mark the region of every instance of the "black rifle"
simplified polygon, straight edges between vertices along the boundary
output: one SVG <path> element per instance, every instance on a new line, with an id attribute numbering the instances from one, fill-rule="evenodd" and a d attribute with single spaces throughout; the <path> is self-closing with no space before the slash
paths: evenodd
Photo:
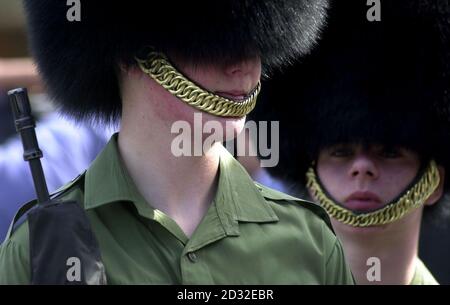
<path id="1" fill-rule="evenodd" d="M 51 198 L 48 191 L 43 170 L 40 161 L 43 156 L 42 152 L 39 148 L 35 131 L 35 122 L 32 116 L 27 90 L 22 87 L 8 92 L 15 121 L 15 126 L 22 139 L 24 151 L 23 158 L 29 163 L 37 195 L 37 202 L 29 203 L 21 209 L 14 219 L 8 237 L 14 229 L 14 223 L 24 218 L 28 221 L 29 231 L 31 280 L 31 284 L 106 284 L 105 272 L 101 257 L 98 243 L 92 231 L 88 217 L 80 204 L 74 201 L 63 201 Z"/>
<path id="2" fill-rule="evenodd" d="M 23 157 L 25 161 L 29 162 L 30 167 L 38 200 L 38 203 L 44 203 L 50 201 L 50 198 L 43 171 L 40 160 L 43 155 L 38 145 L 35 130 L 35 122 L 31 112 L 30 102 L 29 101 L 27 91 L 25 88 L 18 88 L 8 92 L 14 118 L 16 130 L 21 136 L 24 152 Z"/>

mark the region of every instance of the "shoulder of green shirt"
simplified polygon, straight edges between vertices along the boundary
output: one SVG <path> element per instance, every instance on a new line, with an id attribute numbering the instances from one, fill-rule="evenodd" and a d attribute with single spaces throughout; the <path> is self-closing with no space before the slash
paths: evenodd
<path id="1" fill-rule="evenodd" d="M 277 203 L 283 202 L 290 203 L 302 208 L 305 208 L 324 221 L 331 230 L 334 233 L 329 216 L 323 208 L 319 205 L 313 202 L 306 200 L 300 199 L 273 189 L 272 189 L 257 182 L 254 182 L 256 187 L 259 189 L 263 197 L 267 200 L 274 202 L 279 202 Z"/>
<path id="2" fill-rule="evenodd" d="M 347 285 L 353 285 L 355 282 L 348 265 L 346 263 L 342 246 L 335 234 L 331 225 L 330 218 L 324 209 L 317 204 L 309 201 L 297 198 L 270 188 L 255 182 L 255 185 L 259 190 L 264 198 L 271 206 L 279 217 L 284 219 L 288 223 L 295 223 L 298 229 L 309 233 L 309 242 L 322 249 L 325 259 L 325 274 L 326 282 L 323 284 L 332 285 L 336 284 Z"/>
<path id="3" fill-rule="evenodd" d="M 63 200 L 70 199 L 75 199 L 70 197 L 70 193 L 76 190 L 83 188 L 85 172 L 83 172 L 75 178 L 52 193 L 51 192 L 50 196 L 52 200 L 57 199 Z M 37 200 L 35 199 L 24 204 L 18 211 L 12 221 L 11 228 L 8 232 L 5 241 L 8 240 L 11 235 L 15 230 L 14 225 L 19 219 L 27 214 L 32 208 L 38 204 Z"/>
<path id="4" fill-rule="evenodd" d="M 309 233 L 309 242 L 322 249 L 326 261 L 325 266 L 325 276 L 326 280 L 325 284 L 330 285 L 338 284 L 343 285 L 354 285 L 355 283 L 353 276 L 348 266 L 345 261 L 345 257 L 342 246 L 340 242 L 334 233 L 329 216 L 323 208 L 317 204 L 306 200 L 300 199 L 265 186 L 257 182 L 254 182 L 264 198 L 270 205 L 278 216 L 288 223 L 295 223 L 298 229 Z"/>

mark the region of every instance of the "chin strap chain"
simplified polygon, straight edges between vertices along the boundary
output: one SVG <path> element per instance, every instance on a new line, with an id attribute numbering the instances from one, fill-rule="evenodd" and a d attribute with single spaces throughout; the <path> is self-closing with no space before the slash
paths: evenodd
<path id="1" fill-rule="evenodd" d="M 363 227 L 383 225 L 396 221 L 415 209 L 423 205 L 439 185 L 440 178 L 436 163 L 432 160 L 428 165 L 420 180 L 402 195 L 398 201 L 389 204 L 378 210 L 367 213 L 361 213 L 357 214 L 341 205 L 336 203 L 326 195 L 319 182 L 313 166 L 309 169 L 306 175 L 307 179 L 307 187 L 312 193 L 314 198 L 327 212 L 330 216 L 345 224 L 356 227 Z"/>
<path id="2" fill-rule="evenodd" d="M 257 98 L 261 88 L 260 82 L 248 97 L 242 101 L 234 101 L 211 93 L 195 84 L 186 77 L 171 65 L 167 57 L 160 52 L 150 51 L 145 59 L 136 58 L 138 64 L 142 71 L 148 75 L 172 94 L 187 104 L 200 110 L 221 117 L 243 117 L 252 111 L 255 106 Z"/>

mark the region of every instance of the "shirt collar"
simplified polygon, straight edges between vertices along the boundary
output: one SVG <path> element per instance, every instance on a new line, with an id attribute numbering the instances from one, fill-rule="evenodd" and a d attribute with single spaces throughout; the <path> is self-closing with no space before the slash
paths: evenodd
<path id="1" fill-rule="evenodd" d="M 221 145 L 220 164 L 220 177 L 218 190 L 216 196 L 218 205 L 223 204 L 223 209 L 229 211 L 238 221 L 253 222 L 269 222 L 278 221 L 278 217 L 262 195 L 260 190 L 240 163 Z M 219 200 L 222 196 L 223 200 Z M 236 210 L 232 211 L 233 207 Z"/>
<path id="2" fill-rule="evenodd" d="M 233 226 L 237 221 L 254 222 L 271 222 L 278 221 L 278 217 L 266 201 L 258 188 L 242 166 L 231 155 L 222 145 L 220 151 L 220 173 L 217 191 L 214 201 L 220 218 L 223 224 Z M 124 201 L 132 202 L 143 217 L 154 218 L 154 211 L 140 193 L 129 175 L 121 159 L 117 144 L 118 134 L 116 133 L 112 137 L 104 149 L 98 156 L 87 171 L 85 182 L 85 209 L 93 209 L 109 203 Z"/>
<path id="3" fill-rule="evenodd" d="M 145 201 L 137 189 L 134 183 L 128 173 L 121 159 L 117 144 L 118 134 L 116 133 L 111 138 L 101 153 L 97 157 L 86 172 L 85 185 L 85 209 L 92 209 L 107 204 L 120 201 L 125 201 L 134 202 Z"/>

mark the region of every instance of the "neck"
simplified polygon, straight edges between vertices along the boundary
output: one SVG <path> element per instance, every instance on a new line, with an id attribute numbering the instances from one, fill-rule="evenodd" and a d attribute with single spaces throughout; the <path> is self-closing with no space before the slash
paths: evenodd
<path id="1" fill-rule="evenodd" d="M 412 281 L 415 271 L 418 248 L 419 235 L 422 207 L 412 212 L 401 219 L 388 225 L 381 227 L 362 229 L 349 228 L 340 223 L 333 223 L 338 236 L 342 242 L 346 258 L 349 264 L 357 284 L 397 284 L 404 285 L 408 284 Z M 379 259 L 380 265 L 378 282 L 376 275 L 376 267 L 377 263 L 369 258 Z"/>
<path id="2" fill-rule="evenodd" d="M 137 188 L 149 204 L 154 208 L 162 211 L 176 222 L 189 238 L 205 214 L 214 198 L 217 186 L 218 176 L 220 143 L 215 144 L 201 156 L 195 157 L 182 156 L 178 158 L 171 153 L 171 145 L 175 135 L 171 133 L 171 124 L 167 122 L 167 118 L 161 117 L 146 103 L 132 103 L 127 101 L 123 106 L 121 129 L 118 141 L 119 150 L 126 167 Z"/>

